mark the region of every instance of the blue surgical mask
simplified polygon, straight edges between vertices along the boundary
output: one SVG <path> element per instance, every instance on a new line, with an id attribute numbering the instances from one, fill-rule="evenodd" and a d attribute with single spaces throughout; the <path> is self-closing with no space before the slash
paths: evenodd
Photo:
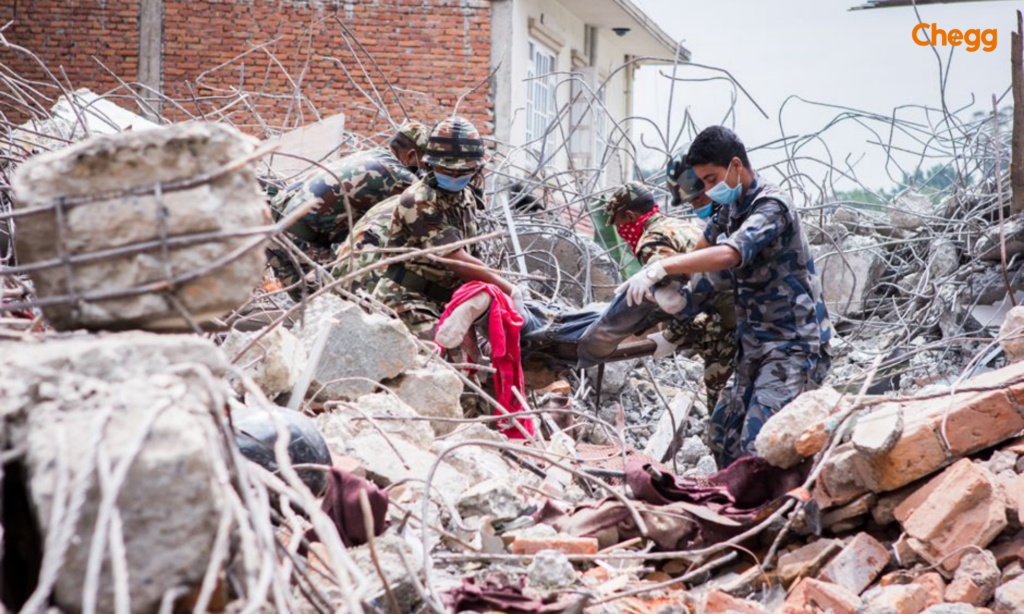
<path id="1" fill-rule="evenodd" d="M 456 178 L 445 175 L 435 171 L 435 177 L 439 188 L 446 191 L 455 193 L 460 192 L 466 188 L 473 178 L 472 174 Z"/>
<path id="2" fill-rule="evenodd" d="M 738 179 L 736 187 L 729 187 L 725 180 L 721 181 L 706 192 L 709 199 L 724 205 L 735 205 L 741 195 L 743 187 L 742 181 Z M 727 169 L 726 180 L 729 174 Z M 729 171 L 733 167 L 730 164 Z"/>
<path id="3" fill-rule="evenodd" d="M 713 205 L 714 204 L 710 203 L 705 206 L 693 210 L 694 214 L 701 220 L 706 220 L 710 218 L 712 214 L 713 210 Z"/>

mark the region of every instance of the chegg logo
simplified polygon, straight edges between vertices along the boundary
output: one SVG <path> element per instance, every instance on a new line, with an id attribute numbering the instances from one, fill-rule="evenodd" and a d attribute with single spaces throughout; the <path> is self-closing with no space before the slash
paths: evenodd
<path id="1" fill-rule="evenodd" d="M 940 28 L 935 24 L 918 23 L 912 30 L 912 37 L 915 43 L 920 46 L 942 46 L 951 45 L 955 47 L 965 43 L 967 52 L 975 52 L 980 48 L 987 53 L 996 49 L 997 43 L 997 29 L 970 29 L 964 32 L 958 29 L 954 29 L 947 31 Z"/>

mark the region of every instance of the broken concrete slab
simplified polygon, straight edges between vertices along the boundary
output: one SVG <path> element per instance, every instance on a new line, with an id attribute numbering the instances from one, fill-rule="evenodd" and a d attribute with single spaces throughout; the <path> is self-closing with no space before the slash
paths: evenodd
<path id="1" fill-rule="evenodd" d="M 223 410 L 211 395 L 229 395 L 227 384 L 216 384 L 210 391 L 203 376 L 223 377 L 229 363 L 212 343 L 196 336 L 158 336 L 138 332 L 104 336 L 78 336 L 35 343 L 0 344 L 0 411 L 11 439 L 24 442 L 26 451 L 27 487 L 35 517 L 45 539 L 67 539 L 67 550 L 54 589 L 54 600 L 64 611 L 81 612 L 95 530 L 108 509 L 94 469 L 99 453 L 112 472 L 127 462 L 125 477 L 113 500 L 116 504 L 126 560 L 132 612 L 156 612 L 166 591 L 176 587 L 197 585 L 204 576 L 213 547 L 224 498 L 214 467 L 219 432 L 212 416 Z M 96 609 L 114 612 L 114 580 L 109 565 L 99 570 Z M 84 479 L 85 496 L 78 511 L 67 512 L 68 485 Z M 64 508 L 73 525 L 54 524 L 54 508 Z"/>
<path id="2" fill-rule="evenodd" d="M 653 434 L 649 439 L 643 451 L 645 455 L 660 461 L 666 457 L 680 435 L 686 432 L 685 424 L 692 413 L 693 406 L 697 401 L 697 392 L 684 392 L 674 397 L 667 408 L 662 412 Z"/>
<path id="3" fill-rule="evenodd" d="M 913 230 L 930 223 L 932 218 L 937 215 L 938 208 L 928 196 L 911 190 L 906 190 L 897 196 L 886 210 L 890 221 L 895 227 L 907 230 Z"/>
<path id="4" fill-rule="evenodd" d="M 531 587 L 542 590 L 551 590 L 570 586 L 577 580 L 577 574 L 573 566 L 563 553 L 552 550 L 545 550 L 537 553 L 527 570 L 527 581 Z"/>
<path id="5" fill-rule="evenodd" d="M 427 365 L 407 371 L 389 386 L 395 394 L 416 410 L 421 416 L 456 419 L 465 417 L 460 400 L 463 390 L 463 382 L 454 371 L 430 361 Z M 430 424 L 436 435 L 446 435 L 454 431 L 458 424 L 453 422 L 431 421 Z"/>
<path id="6" fill-rule="evenodd" d="M 819 389 L 803 393 L 770 418 L 761 429 L 756 439 L 757 454 L 773 465 L 783 468 L 790 468 L 800 463 L 804 458 L 796 451 L 796 443 L 805 428 L 809 425 L 824 421 L 840 406 L 842 395 L 832 388 L 824 387 Z"/>
<path id="7" fill-rule="evenodd" d="M 401 438 L 425 450 L 430 448 L 434 441 L 434 434 L 427 421 L 414 419 L 420 417 L 414 410 L 398 397 L 387 392 L 364 395 L 355 401 L 332 404 L 331 409 L 317 416 L 317 424 L 325 436 L 342 437 L 350 437 L 369 432 L 378 432 L 390 438 Z M 379 421 L 373 418 L 387 418 Z"/>
<path id="8" fill-rule="evenodd" d="M 1001 614 L 1024 614 L 1024 576 L 1021 576 L 996 588 L 994 604 L 995 611 Z"/>
<path id="9" fill-rule="evenodd" d="M 951 572 L 957 568 L 965 546 L 987 547 L 1007 526 L 1005 501 L 990 472 L 964 458 L 946 470 L 928 485 L 930 492 L 901 523 L 908 537 L 908 545 L 928 562 Z"/>
<path id="10" fill-rule="evenodd" d="M 875 282 L 884 269 L 884 253 L 877 240 L 870 236 L 847 235 L 840 244 L 838 254 L 832 244 L 814 248 L 815 263 L 821 280 L 823 296 L 830 312 L 841 316 L 862 311 L 870 294 L 878 286 Z"/>
<path id="11" fill-rule="evenodd" d="M 322 332 L 329 326 L 333 326 L 316 369 L 310 391 L 319 400 L 355 400 L 361 396 L 379 391 L 377 383 L 395 378 L 404 372 L 417 368 L 416 355 L 417 347 L 413 338 L 401 323 L 378 314 L 368 314 L 357 305 L 329 293 L 314 299 L 306 310 L 304 325 L 294 330 L 307 352 L 311 352 Z"/>
<path id="12" fill-rule="evenodd" d="M 39 299 L 56 299 L 70 295 L 80 300 L 43 305 L 43 310 L 50 323 L 59 330 L 144 328 L 156 330 L 192 329 L 182 310 L 198 323 L 234 310 L 250 299 L 252 289 L 259 284 L 265 263 L 263 248 L 250 237 L 169 244 L 165 241 L 215 233 L 245 233 L 270 223 L 269 209 L 251 164 L 184 188 L 173 187 L 205 175 L 253 153 L 256 141 L 225 125 L 191 122 L 162 128 L 97 137 L 61 150 L 32 157 L 18 168 L 12 180 L 16 212 L 39 208 L 40 212 L 17 218 L 16 244 L 20 264 L 58 262 L 62 256 L 88 256 L 119 248 L 130 253 L 36 269 L 30 272 Z M 214 264 L 219 265 L 203 275 L 171 287 L 172 291 L 127 292 L 205 270 Z M 229 262 L 227 257 L 244 246 L 251 249 Z M 165 186 L 158 199 L 152 190 L 155 185 Z M 75 199 L 87 199 L 87 204 L 71 206 Z M 53 204 L 65 203 L 58 214 Z"/>
<path id="13" fill-rule="evenodd" d="M 500 520 L 509 520 L 518 518 L 526 509 L 526 503 L 522 496 L 510 485 L 500 480 L 487 480 L 471 487 L 460 496 L 456 504 L 457 509 L 464 517 L 477 516 L 487 516 Z"/>
<path id="14" fill-rule="evenodd" d="M 903 432 L 903 416 L 902 408 L 896 403 L 886 403 L 859 417 L 851 435 L 851 441 L 856 449 L 862 453 L 872 456 L 889 451 L 896 444 Z"/>
<path id="15" fill-rule="evenodd" d="M 857 595 L 870 586 L 889 562 L 890 556 L 886 548 L 874 538 L 866 533 L 859 533 L 834 557 L 829 561 L 818 575 L 818 579 L 836 584 Z"/>
<path id="16" fill-rule="evenodd" d="M 292 391 L 306 366 L 307 360 L 307 353 L 305 348 L 291 332 L 279 326 L 262 336 L 257 343 L 236 361 L 246 374 L 250 376 L 265 394 L 271 399 L 283 393 Z M 232 360 L 259 332 L 248 333 L 233 331 L 225 338 L 221 348 Z"/>
<path id="17" fill-rule="evenodd" d="M 1010 309 L 1000 327 L 998 338 L 1001 346 L 1010 362 L 1018 362 L 1024 359 L 1024 306 L 1017 306 Z"/>

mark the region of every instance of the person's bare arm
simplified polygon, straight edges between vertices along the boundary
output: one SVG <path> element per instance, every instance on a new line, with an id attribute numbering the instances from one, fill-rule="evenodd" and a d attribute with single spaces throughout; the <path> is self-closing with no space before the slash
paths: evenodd
<path id="1" fill-rule="evenodd" d="M 727 245 L 711 246 L 702 249 L 698 244 L 698 249 L 692 252 L 666 258 L 660 261 L 668 275 L 684 275 L 691 276 L 696 273 L 716 272 L 733 268 L 741 263 L 740 254 L 733 248 Z"/>
<path id="2" fill-rule="evenodd" d="M 465 249 L 460 249 L 445 256 L 444 265 L 464 281 L 479 281 L 497 286 L 507 294 L 512 295 L 514 288 L 513 284 L 498 274 L 490 270 L 483 262 L 471 255 Z"/>

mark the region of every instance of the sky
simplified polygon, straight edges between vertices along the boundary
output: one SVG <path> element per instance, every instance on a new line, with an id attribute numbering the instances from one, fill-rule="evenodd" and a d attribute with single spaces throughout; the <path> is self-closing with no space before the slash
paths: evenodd
<path id="1" fill-rule="evenodd" d="M 863 0 L 636 0 L 670 36 L 682 40 L 692 54 L 691 61 L 728 70 L 770 117 L 766 120 L 741 93 L 734 118 L 724 119 L 732 98 L 733 85 L 723 81 L 677 83 L 673 104 L 673 133 L 688 109 L 698 128 L 722 122 L 734 128 L 750 149 L 780 138 L 780 111 L 788 96 L 888 115 L 901 105 L 940 106 L 941 96 L 938 61 L 932 47 L 915 45 L 910 36 L 918 21 L 912 7 L 854 11 L 847 10 Z M 954 49 L 946 90 L 947 107 L 957 108 L 973 103 L 978 110 L 992 112 L 992 94 L 1002 96 L 1010 85 L 1010 35 L 1016 25 L 1015 10 L 1024 10 L 1024 0 L 996 0 L 984 2 L 919 6 L 921 20 L 947 30 L 998 29 L 996 50 L 967 52 L 964 47 L 936 47 L 944 63 Z M 823 137 L 834 159 L 856 161 L 856 176 L 870 188 L 891 187 L 899 172 L 888 170 L 881 148 L 867 142 L 877 137 L 863 127 L 847 122 L 828 130 Z M 669 110 L 670 80 L 660 75 L 672 68 L 646 67 L 638 71 L 634 112 L 653 120 L 664 130 Z M 840 112 L 792 100 L 781 114 L 786 135 L 820 131 Z M 750 154 L 754 167 L 774 163 L 784 154 L 765 150 Z M 705 78 L 721 74 L 691 67 L 679 69 L 678 77 Z M 636 126 L 649 143 L 661 140 L 653 128 Z M 909 119 L 928 121 L 922 110 L 902 112 Z M 664 156 L 648 150 L 643 158 L 652 165 Z M 814 163 L 805 163 L 800 169 L 813 174 Z M 1013 99 L 1008 93 L 1001 104 L 1010 105 Z M 825 153 L 824 146 L 816 145 L 818 157 Z M 854 187 L 840 180 L 837 187 Z"/>

